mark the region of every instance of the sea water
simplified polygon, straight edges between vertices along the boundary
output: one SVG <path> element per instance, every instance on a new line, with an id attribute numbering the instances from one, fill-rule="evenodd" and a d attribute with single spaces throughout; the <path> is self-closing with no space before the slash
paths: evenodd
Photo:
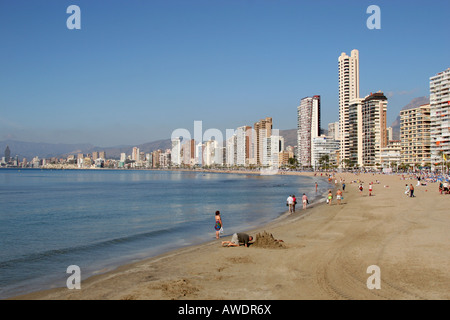
<path id="1" fill-rule="evenodd" d="M 95 274 L 104 272 L 125 263 L 154 256 L 173 249 L 215 240 L 214 214 L 219 209 L 223 221 L 224 235 L 229 235 L 263 225 L 279 217 L 287 211 L 286 198 L 291 194 L 295 194 L 299 200 L 304 192 L 312 199 L 328 189 L 328 183 L 318 178 L 301 176 L 215 173 L 180 171 L 124 170 L 76 170 L 0 169 L 0 298 L 56 287 L 66 287 L 67 267 L 74 264 L 80 267 L 82 279 Z M 315 193 L 315 182 L 319 183 L 319 192 Z"/>

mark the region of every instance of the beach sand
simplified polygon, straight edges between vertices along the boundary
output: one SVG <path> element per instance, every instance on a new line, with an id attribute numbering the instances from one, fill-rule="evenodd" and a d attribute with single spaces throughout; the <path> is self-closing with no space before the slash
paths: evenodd
<path id="1" fill-rule="evenodd" d="M 37 292 L 13 298 L 18 299 L 55 299 L 59 300 L 82 299 L 128 300 L 133 299 L 245 300 L 353 299 L 450 299 L 450 195 L 439 195 L 437 183 L 426 186 L 416 186 L 416 180 L 401 180 L 401 176 L 343 173 L 336 176 L 345 179 L 346 187 L 341 205 L 337 205 L 335 197 L 331 206 L 322 203 L 302 211 L 300 201 L 295 213 L 286 218 L 247 233 L 254 236 L 265 231 L 277 239 L 276 245 L 259 246 L 221 247 L 221 240 L 231 240 L 227 237 L 200 245 L 176 250 L 153 258 L 123 266 L 109 272 L 91 277 L 82 282 L 80 291 L 63 288 Z M 381 289 L 369 289 L 366 282 L 372 274 L 367 272 L 368 267 L 374 265 L 380 268 Z M 414 183 L 416 197 L 411 198 L 404 195 L 405 183 Z M 377 179 L 380 183 L 373 186 L 373 196 L 368 197 L 368 183 Z M 362 196 L 357 189 L 359 184 L 350 181 L 363 180 L 365 189 Z"/>

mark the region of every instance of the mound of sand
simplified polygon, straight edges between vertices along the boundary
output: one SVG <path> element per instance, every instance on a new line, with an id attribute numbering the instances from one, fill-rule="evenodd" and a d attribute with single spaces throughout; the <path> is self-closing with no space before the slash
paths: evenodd
<path id="1" fill-rule="evenodd" d="M 263 233 L 259 233 L 255 236 L 255 240 L 252 246 L 263 248 L 286 248 L 285 244 L 284 244 L 283 240 L 278 240 L 273 237 L 273 235 L 265 231 Z"/>

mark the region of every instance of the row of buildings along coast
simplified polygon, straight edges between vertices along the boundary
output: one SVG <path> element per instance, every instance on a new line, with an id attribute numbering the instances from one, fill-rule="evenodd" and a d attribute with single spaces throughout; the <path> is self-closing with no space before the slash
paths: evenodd
<path id="1" fill-rule="evenodd" d="M 393 129 L 387 126 L 388 98 L 382 91 L 364 93 L 360 96 L 360 80 L 359 51 L 354 48 L 348 56 L 344 51 L 338 58 L 339 90 L 338 121 L 328 124 L 326 132 L 321 127 L 321 95 L 313 95 L 302 98 L 297 107 L 297 137 L 294 143 L 287 144 L 284 137 L 274 127 L 272 117 L 262 118 L 251 126 L 247 124 L 226 132 L 226 138 L 220 134 L 203 141 L 180 137 L 172 137 L 170 148 L 144 153 L 137 147 L 133 148 L 131 154 L 121 153 L 120 159 L 106 159 L 106 152 L 96 152 L 87 155 L 81 154 L 70 155 L 65 159 L 40 159 L 36 157 L 29 162 L 24 158 L 21 163 L 17 157 L 12 158 L 9 146 L 5 151 L 5 156 L 1 158 L 0 166 L 42 167 L 50 164 L 61 163 L 79 168 L 105 167 L 112 168 L 193 168 L 197 167 L 220 168 L 272 168 L 289 167 L 313 169 L 334 167 L 339 168 L 396 169 L 400 166 L 407 169 L 413 167 L 442 168 L 450 154 L 450 67 L 429 78 L 430 88 L 429 103 L 400 111 L 400 134 L 397 140 L 393 140 Z"/>

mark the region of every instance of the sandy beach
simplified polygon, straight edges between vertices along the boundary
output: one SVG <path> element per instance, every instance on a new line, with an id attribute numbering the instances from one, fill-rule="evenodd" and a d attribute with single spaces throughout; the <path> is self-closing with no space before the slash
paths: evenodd
<path id="1" fill-rule="evenodd" d="M 74 299 L 131 300 L 149 299 L 156 300 L 241 300 L 360 299 L 450 299 L 450 232 L 450 195 L 440 195 L 436 183 L 425 186 L 416 186 L 416 180 L 403 180 L 398 175 L 364 174 L 358 175 L 343 173 L 336 176 L 345 180 L 346 186 L 341 205 L 336 204 L 335 191 L 331 207 L 324 203 L 302 210 L 300 200 L 295 212 L 288 217 L 247 233 L 254 236 L 265 231 L 274 237 L 278 246 L 222 247 L 221 242 L 232 237 L 227 237 L 200 245 L 174 251 L 146 260 L 122 266 L 110 272 L 91 277 L 82 282 L 80 291 L 63 288 L 37 292 L 13 298 L 18 299 L 70 300 Z M 368 266 L 379 266 L 381 289 L 369 289 L 366 282 L 372 274 L 367 272 Z M 405 184 L 414 184 L 416 197 L 410 198 L 404 194 Z M 358 180 L 363 181 L 364 189 L 362 196 L 358 189 Z M 373 196 L 368 195 L 368 182 L 373 182 Z"/>

